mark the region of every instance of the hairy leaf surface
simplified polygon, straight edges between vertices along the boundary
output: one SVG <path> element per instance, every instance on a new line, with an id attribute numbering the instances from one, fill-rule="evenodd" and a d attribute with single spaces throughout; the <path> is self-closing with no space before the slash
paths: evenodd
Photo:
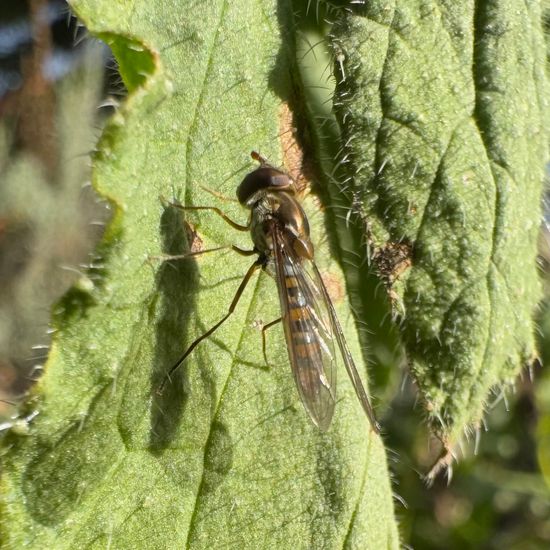
<path id="1" fill-rule="evenodd" d="M 230 321 L 197 348 L 160 397 L 155 391 L 166 371 L 193 340 L 222 318 L 251 260 L 226 251 L 162 264 L 148 257 L 162 253 L 174 254 L 231 244 L 250 249 L 250 236 L 234 231 L 212 212 L 182 212 L 162 206 L 159 196 L 175 198 L 188 205 L 215 205 L 243 224 L 247 214 L 238 204 L 219 196 L 234 197 L 236 186 L 253 165 L 248 152 L 257 148 L 275 164 L 281 163 L 281 89 L 288 81 L 275 2 L 207 2 L 74 0 L 73 7 L 91 32 L 104 38 L 115 52 L 129 96 L 108 125 L 94 159 L 94 185 L 111 202 L 115 215 L 84 283 L 72 289 L 56 307 L 54 325 L 57 332 L 44 373 L 26 405 L 28 412 L 38 411 L 25 437 L 11 432 L 5 439 L 1 533 L 6 548 L 339 548 L 397 548 L 398 540 L 385 453 L 380 437 L 374 436 L 344 373 L 340 373 L 337 412 L 330 432 L 322 434 L 309 423 L 293 383 L 280 326 L 268 332 L 269 369 L 264 365 L 258 321 L 269 322 L 279 316 L 275 283 L 264 273 L 250 283 Z M 319 265 L 336 287 L 343 285 L 341 274 L 326 250 L 322 212 L 311 199 L 305 203 L 311 218 Z M 358 364 L 360 355 L 351 317 L 341 297 L 336 305 Z"/>
<path id="2" fill-rule="evenodd" d="M 433 429 L 452 445 L 468 426 L 478 426 L 492 389 L 512 384 L 521 368 L 535 356 L 533 313 L 541 292 L 536 270 L 536 240 L 540 219 L 540 199 L 548 136 L 548 89 L 545 72 L 545 51 L 540 2 L 427 2 L 371 1 L 362 6 L 341 11 L 332 30 L 337 76 L 335 107 L 344 138 L 340 161 L 368 239 L 375 249 L 374 258 L 393 287 L 401 332 Z"/>

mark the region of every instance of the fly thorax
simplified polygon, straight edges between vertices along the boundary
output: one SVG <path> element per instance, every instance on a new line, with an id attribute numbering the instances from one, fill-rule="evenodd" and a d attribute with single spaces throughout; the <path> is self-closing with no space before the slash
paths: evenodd
<path id="1" fill-rule="evenodd" d="M 272 237 L 270 233 L 269 227 L 273 219 L 273 212 L 269 200 L 264 196 L 253 205 L 250 226 L 251 236 L 254 244 L 257 251 L 270 257 L 273 246 Z"/>

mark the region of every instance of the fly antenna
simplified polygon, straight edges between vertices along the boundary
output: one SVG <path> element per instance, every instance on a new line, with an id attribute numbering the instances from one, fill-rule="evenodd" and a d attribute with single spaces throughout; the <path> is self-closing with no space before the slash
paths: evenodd
<path id="1" fill-rule="evenodd" d="M 266 158 L 264 157 L 259 153 L 255 151 L 252 151 L 251 153 L 251 157 L 255 160 L 259 162 L 262 166 L 267 165 L 269 164 Z"/>

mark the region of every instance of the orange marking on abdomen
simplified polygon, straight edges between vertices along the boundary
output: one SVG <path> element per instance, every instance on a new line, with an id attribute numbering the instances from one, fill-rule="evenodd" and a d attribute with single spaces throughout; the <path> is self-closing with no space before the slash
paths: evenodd
<path id="1" fill-rule="evenodd" d="M 318 354 L 320 349 L 319 346 L 316 342 L 311 342 L 313 343 L 297 344 L 295 347 L 297 355 L 302 359 L 304 359 L 308 357 L 312 357 Z"/>
<path id="2" fill-rule="evenodd" d="M 297 286 L 297 281 L 295 277 L 287 276 L 285 278 L 285 284 L 287 288 L 296 288 Z"/>
<path id="3" fill-rule="evenodd" d="M 309 309 L 301 306 L 297 306 L 295 307 L 291 307 L 289 312 L 291 321 L 309 320 L 311 316 Z"/>

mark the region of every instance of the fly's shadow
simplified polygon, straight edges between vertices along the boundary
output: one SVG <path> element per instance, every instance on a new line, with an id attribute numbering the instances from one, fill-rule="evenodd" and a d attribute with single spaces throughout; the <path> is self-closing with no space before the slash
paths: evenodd
<path id="1" fill-rule="evenodd" d="M 155 352 L 151 377 L 151 425 L 149 443 L 149 450 L 159 453 L 170 446 L 176 435 L 189 399 L 189 366 L 184 366 L 172 374 L 161 394 L 157 391 L 166 375 L 167 371 L 186 346 L 186 336 L 189 332 L 190 324 L 196 309 L 195 299 L 199 283 L 199 272 L 195 258 L 178 259 L 162 262 L 157 276 L 158 302 L 157 309 L 160 313 L 156 322 Z M 160 227 L 163 253 L 167 255 L 180 255 L 188 253 L 194 237 L 191 227 L 185 222 L 181 213 L 168 205 L 161 216 Z M 208 378 L 202 382 L 209 388 L 214 382 Z"/>

